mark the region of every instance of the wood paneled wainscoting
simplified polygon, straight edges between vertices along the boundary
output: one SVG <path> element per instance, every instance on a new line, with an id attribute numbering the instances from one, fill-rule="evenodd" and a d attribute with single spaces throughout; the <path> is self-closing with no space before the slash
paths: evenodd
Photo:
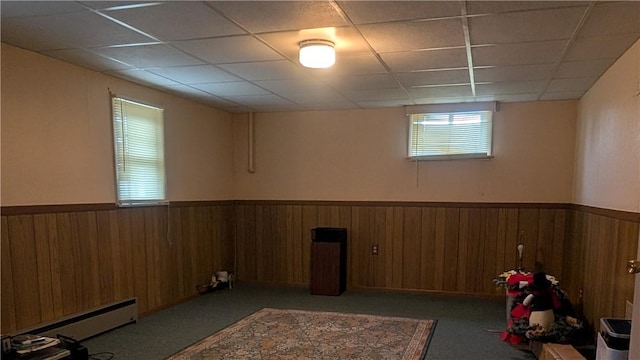
<path id="1" fill-rule="evenodd" d="M 494 286 L 492 279 L 501 272 L 517 267 L 517 244 L 524 244 L 523 266 L 526 270 L 547 272 L 556 276 L 574 304 L 590 324 L 598 324 L 600 317 L 625 317 L 625 300 L 633 300 L 633 277 L 625 273 L 626 261 L 635 257 L 638 240 L 640 214 L 600 209 L 568 204 L 527 204 L 374 202 L 258 201 L 236 201 L 237 276 L 240 280 L 257 282 L 307 286 L 309 281 L 310 233 L 313 227 L 346 227 L 348 232 L 348 289 L 373 288 L 391 290 L 448 292 L 481 295 L 501 295 L 502 291 Z M 378 245 L 378 255 L 372 254 L 372 245 Z"/>
<path id="2" fill-rule="evenodd" d="M 499 291 L 491 280 L 501 273 L 517 267 L 517 243 L 525 244 L 523 264 L 525 268 L 544 270 L 562 278 L 568 208 L 566 204 L 494 204 L 462 203 L 403 203 L 254 201 L 236 201 L 236 230 L 238 254 L 237 275 L 240 280 L 307 286 L 309 279 L 310 230 L 315 227 L 345 227 L 348 232 L 348 288 L 371 288 L 418 291 L 440 291 L 470 294 L 499 295 Z M 379 254 L 373 255 L 371 249 L 376 244 Z"/>
<path id="3" fill-rule="evenodd" d="M 195 284 L 209 283 L 212 272 L 222 269 L 232 269 L 234 264 L 233 227 L 233 201 L 172 203 L 168 206 L 117 208 L 112 204 L 10 207 L 2 207 L 1 226 L 1 299 L 2 333 L 8 333 L 84 311 L 130 297 L 138 297 L 138 311 L 142 314 L 175 304 L 197 294 Z"/>
<path id="4" fill-rule="evenodd" d="M 625 301 L 633 299 L 633 277 L 625 273 L 625 262 L 635 257 L 640 225 L 640 214 L 608 210 L 568 204 L 533 204 L 291 201 L 244 201 L 185 202 L 156 207 L 118 208 L 111 204 L 3 207 L 1 221 L 1 301 L 2 333 L 7 333 L 74 314 L 129 297 L 137 297 L 140 314 L 148 313 L 188 299 L 197 293 L 194 285 L 208 282 L 212 272 L 221 269 L 233 269 L 239 281 L 301 286 L 309 285 L 311 229 L 317 227 L 345 227 L 348 233 L 347 288 L 446 292 L 487 296 L 502 294 L 491 280 L 502 271 L 517 267 L 517 244 L 525 244 L 523 266 L 528 270 L 541 270 L 555 275 L 591 324 L 597 324 L 600 317 L 624 317 Z M 372 245 L 377 245 L 378 255 L 372 254 Z"/>
<path id="5" fill-rule="evenodd" d="M 626 301 L 633 302 L 635 277 L 626 272 L 626 262 L 636 258 L 640 227 L 640 213 L 617 211 L 572 204 L 568 219 L 564 256 L 563 287 L 573 300 L 582 298 L 579 309 L 590 323 L 597 331 L 601 317 L 625 318 Z M 640 306 L 636 306 L 636 311 L 640 310 Z"/>

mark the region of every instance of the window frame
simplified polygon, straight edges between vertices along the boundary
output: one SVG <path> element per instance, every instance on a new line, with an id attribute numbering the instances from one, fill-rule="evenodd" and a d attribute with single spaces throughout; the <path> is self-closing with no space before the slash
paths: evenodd
<path id="1" fill-rule="evenodd" d="M 413 161 L 431 161 L 454 160 L 462 160 L 475 159 L 484 160 L 493 158 L 493 138 L 494 116 L 497 109 L 497 102 L 490 102 L 487 103 L 440 104 L 411 106 L 406 106 L 407 124 L 407 148 L 406 146 L 407 155 L 406 159 Z M 462 114 L 477 113 L 482 115 L 483 112 L 487 112 L 489 117 L 488 121 L 488 145 L 487 152 L 475 153 L 470 152 L 457 154 L 412 155 L 413 150 L 415 144 L 412 140 L 413 126 L 413 116 L 425 114 L 446 114 L 450 120 L 457 114 Z"/>
<path id="2" fill-rule="evenodd" d="M 164 108 L 152 105 L 133 99 L 111 94 L 110 101 L 114 164 L 114 170 L 116 205 L 119 207 L 126 207 L 164 205 L 168 204 L 167 195 L 167 178 L 165 148 L 166 139 L 164 129 L 165 129 Z M 119 135 L 117 133 L 118 122 L 116 104 L 117 101 L 128 103 L 134 106 L 156 110 L 160 119 L 146 119 L 154 124 L 155 136 L 152 136 L 152 141 L 156 143 L 160 142 L 160 151 L 154 151 L 155 155 L 161 155 L 160 159 L 156 158 L 155 161 L 161 163 L 161 174 L 155 173 L 155 184 L 160 196 L 151 198 L 135 197 L 129 196 L 123 199 L 122 188 L 123 174 L 119 160 L 121 158 L 126 161 L 127 155 L 123 153 L 119 153 L 119 149 L 124 148 L 124 141 L 129 141 L 126 134 L 122 133 L 122 143 L 118 142 Z M 123 111 L 121 106 L 120 111 L 120 121 L 126 121 Z M 156 162 L 154 169 L 160 168 Z M 160 175 L 159 179 L 156 175 Z"/>

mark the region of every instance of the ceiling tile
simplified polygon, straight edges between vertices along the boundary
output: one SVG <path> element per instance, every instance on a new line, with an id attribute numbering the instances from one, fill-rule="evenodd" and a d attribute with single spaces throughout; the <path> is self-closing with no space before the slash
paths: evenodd
<path id="1" fill-rule="evenodd" d="M 82 11 L 86 11 L 86 9 L 81 5 L 75 2 L 67 1 L 63 2 L 41 1 L 0 1 L 0 15 L 3 21 L 8 18 L 14 17 L 37 16 L 61 14 Z"/>
<path id="2" fill-rule="evenodd" d="M 412 100 L 408 99 L 402 100 L 385 100 L 365 101 L 361 101 L 357 102 L 357 105 L 362 108 L 368 109 L 379 108 L 389 108 L 400 107 L 408 105 L 413 105 L 415 104 Z"/>
<path id="3" fill-rule="evenodd" d="M 199 89 L 196 89 L 187 85 L 176 85 L 174 86 L 168 86 L 163 88 L 164 91 L 178 95 L 183 94 L 189 94 L 191 98 L 203 103 L 220 108 L 236 107 L 240 105 L 212 95 L 203 91 Z"/>
<path id="4" fill-rule="evenodd" d="M 242 24 L 251 32 L 256 33 L 290 30 L 344 26 L 347 24 L 329 2 L 325 1 L 211 1 L 207 2 L 225 15 Z"/>
<path id="5" fill-rule="evenodd" d="M 316 110 L 320 111 L 327 110 L 343 110 L 360 109 L 360 106 L 350 101 L 346 100 L 345 101 L 335 102 L 328 102 L 316 104 L 311 104 L 304 106 L 312 110 Z"/>
<path id="6" fill-rule="evenodd" d="M 44 51 L 43 53 L 54 58 L 71 63 L 74 63 L 92 70 L 101 71 L 118 70 L 131 69 L 132 66 L 105 57 L 83 49 L 66 49 L 62 50 L 56 50 Z"/>
<path id="7" fill-rule="evenodd" d="M 589 17 L 580 32 L 578 37 L 589 37 L 630 33 L 640 33 L 640 1 L 621 1 L 619 2 L 610 2 L 598 3 L 593 9 Z"/>
<path id="8" fill-rule="evenodd" d="M 352 75 L 375 74 L 385 73 L 387 72 L 385 68 L 375 55 L 369 53 L 365 54 L 361 54 L 348 56 L 338 56 L 336 60 L 336 64 L 332 67 L 328 69 L 318 69 L 319 71 L 310 70 L 315 74 L 319 74 L 321 76 L 345 76 Z"/>
<path id="9" fill-rule="evenodd" d="M 562 62 L 556 72 L 554 78 L 571 78 L 588 76 L 586 77 L 598 77 L 605 72 L 605 70 L 614 63 L 616 59 L 612 58 L 608 59 L 603 59 L 579 61 L 572 61 Z"/>
<path id="10" fill-rule="evenodd" d="M 555 79 L 551 81 L 546 89 L 546 92 L 574 92 L 578 91 L 583 92 L 585 91 L 593 85 L 597 79 L 597 77 L 581 77 L 577 78 Z"/>
<path id="11" fill-rule="evenodd" d="M 511 95 L 507 94 L 499 95 L 492 95 L 490 101 L 513 102 L 538 101 L 539 93 L 530 93 L 528 94 L 519 94 Z"/>
<path id="12" fill-rule="evenodd" d="M 554 68 L 554 64 L 539 64 L 537 65 L 525 65 L 499 66 L 484 68 L 478 68 L 474 69 L 474 77 L 477 82 L 489 82 L 493 81 L 497 82 L 512 81 L 545 80 L 552 78 Z"/>
<path id="13" fill-rule="evenodd" d="M 127 9 L 111 11 L 105 13 L 163 41 L 167 41 L 233 35 L 246 33 L 241 28 L 223 17 L 202 2 L 192 1 L 168 1 L 160 2 L 155 6 L 138 7 Z"/>
<path id="14" fill-rule="evenodd" d="M 233 96 L 256 95 L 266 94 L 270 93 L 266 90 L 249 82 L 242 81 L 240 82 L 208 83 L 202 84 L 193 84 L 192 87 L 199 89 L 211 94 L 221 97 Z"/>
<path id="15" fill-rule="evenodd" d="M 398 52 L 380 54 L 381 57 L 391 70 L 395 72 L 407 72 L 421 70 L 443 69 L 454 68 L 461 68 L 467 66 L 466 50 L 463 48 L 456 48 L 456 49 Z"/>
<path id="16" fill-rule="evenodd" d="M 361 31 L 366 40 L 371 44 L 375 51 L 380 53 L 385 52 L 426 49 L 461 46 L 465 46 L 462 23 L 460 19 L 444 19 L 440 20 L 412 21 L 367 25 L 360 26 Z"/>
<path id="17" fill-rule="evenodd" d="M 540 100 L 575 100 L 579 99 L 583 94 L 584 96 L 584 91 L 570 91 L 568 92 L 545 92 L 540 98 Z"/>
<path id="18" fill-rule="evenodd" d="M 586 7 L 572 7 L 559 9 L 510 13 L 486 16 L 470 17 L 469 24 L 471 41 L 471 45 L 485 44 L 508 43 L 565 39 L 569 39 L 580 20 Z"/>
<path id="19" fill-rule="evenodd" d="M 472 47 L 472 51 L 474 66 L 516 65 L 555 63 L 560 57 L 565 46 L 566 41 L 560 40 L 555 41 L 535 42 L 528 43 L 504 44 L 489 46 Z"/>
<path id="20" fill-rule="evenodd" d="M 337 89 L 344 90 L 358 90 L 374 88 L 385 89 L 389 89 L 398 88 L 398 84 L 394 78 L 389 74 L 375 74 L 371 75 L 366 75 L 344 76 L 331 78 L 325 80 L 327 84 Z"/>
<path id="21" fill-rule="evenodd" d="M 503 95 L 526 94 L 539 94 L 548 81 L 542 80 L 540 81 L 531 81 L 509 82 L 499 82 L 488 84 L 480 84 L 476 85 L 476 94 L 480 96 L 489 95 Z"/>
<path id="22" fill-rule="evenodd" d="M 251 108 L 258 107 L 274 107 L 289 108 L 293 108 L 297 107 L 297 105 L 281 97 L 274 94 L 261 94 L 261 95 L 233 96 L 228 96 L 224 98 L 231 101 L 235 103 L 243 105 Z"/>
<path id="23" fill-rule="evenodd" d="M 289 80 L 272 80 L 256 81 L 255 83 L 262 87 L 280 95 L 298 104 L 308 104 L 328 102 L 336 102 L 345 101 L 345 98 L 333 89 L 319 82 L 304 81 L 287 79 Z"/>
<path id="24" fill-rule="evenodd" d="M 155 68 L 169 66 L 177 66 L 202 64 L 202 62 L 170 46 L 162 44 L 153 44 L 149 45 L 118 47 L 112 47 L 96 49 L 94 51 L 104 56 L 115 59 L 124 63 L 140 68 Z"/>
<path id="25" fill-rule="evenodd" d="M 277 60 L 273 61 L 253 62 L 225 64 L 219 65 L 219 67 L 244 79 L 249 80 L 259 80 L 286 79 L 295 78 L 302 75 L 303 72 L 300 66 L 287 60 Z"/>
<path id="26" fill-rule="evenodd" d="M 454 1 L 415 1 L 411 2 L 403 1 L 339 1 L 339 5 L 354 24 L 359 24 L 374 23 L 406 20 L 425 19 L 460 16 L 461 12 L 459 3 Z"/>
<path id="27" fill-rule="evenodd" d="M 431 85 L 454 84 L 469 83 L 469 72 L 466 68 L 462 70 L 448 70 L 430 71 L 408 72 L 396 73 L 395 75 L 402 84 L 407 87 L 423 85 Z"/>
<path id="28" fill-rule="evenodd" d="M 82 47 L 93 47 L 148 42 L 153 40 L 147 37 L 87 10 L 87 11 L 46 16 L 11 18 L 2 19 L 1 25 L 2 41 L 33 50 L 47 50 Z"/>
<path id="29" fill-rule="evenodd" d="M 231 74 L 212 65 L 195 65 L 193 66 L 185 66 L 169 67 L 148 69 L 148 71 L 183 84 L 193 84 L 217 82 L 221 82 L 240 81 L 241 79 Z"/>
<path id="30" fill-rule="evenodd" d="M 183 41 L 171 43 L 175 46 L 195 56 L 215 64 L 224 63 L 262 61 L 283 59 L 280 55 L 259 41 L 252 36 L 234 36 L 219 38 Z"/>
<path id="31" fill-rule="evenodd" d="M 296 104 L 284 104 L 280 105 L 258 105 L 251 107 L 252 111 L 257 112 L 276 112 L 297 111 L 306 111 L 313 110 L 309 106 L 305 106 Z"/>
<path id="32" fill-rule="evenodd" d="M 589 1 L 466 1 L 468 14 L 497 14 L 510 12 L 523 11 L 538 9 L 558 8 L 576 6 L 585 6 L 589 4 Z"/>
<path id="33" fill-rule="evenodd" d="M 151 73 L 144 70 L 136 69 L 129 70 L 121 70 L 105 72 L 108 74 L 127 79 L 131 79 L 139 83 L 154 87 L 161 87 L 174 85 L 178 85 L 178 83 Z"/>
<path id="34" fill-rule="evenodd" d="M 427 87 L 415 87 L 407 89 L 407 90 L 413 98 L 438 97 L 450 97 L 469 96 L 473 95 L 471 87 L 469 84 L 464 84 L 462 85 L 447 86 Z"/>
<path id="35" fill-rule="evenodd" d="M 564 59 L 566 61 L 591 60 L 600 59 L 617 58 L 621 55 L 632 45 L 638 40 L 640 34 L 623 34 L 621 35 L 611 35 L 599 37 L 579 38 L 574 41 L 568 51 Z"/>
<path id="36" fill-rule="evenodd" d="M 204 98 L 217 98 L 208 93 L 207 93 L 200 89 L 197 89 L 191 86 L 187 85 L 180 84 L 178 85 L 169 85 L 165 87 L 168 91 L 178 93 L 185 93 L 198 97 L 198 96 Z"/>
<path id="37" fill-rule="evenodd" d="M 395 88 L 397 89 L 366 89 L 345 91 L 343 92 L 345 97 L 354 102 L 359 103 L 369 101 L 396 101 L 411 102 L 411 99 L 403 89 Z"/>

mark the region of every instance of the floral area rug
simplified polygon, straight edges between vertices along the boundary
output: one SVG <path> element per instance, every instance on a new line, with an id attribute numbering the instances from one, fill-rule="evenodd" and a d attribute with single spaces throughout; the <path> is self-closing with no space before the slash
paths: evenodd
<path id="1" fill-rule="evenodd" d="M 424 357 L 436 323 L 435 320 L 355 314 L 264 308 L 170 357 L 169 360 L 250 359 L 395 359 L 418 360 Z"/>

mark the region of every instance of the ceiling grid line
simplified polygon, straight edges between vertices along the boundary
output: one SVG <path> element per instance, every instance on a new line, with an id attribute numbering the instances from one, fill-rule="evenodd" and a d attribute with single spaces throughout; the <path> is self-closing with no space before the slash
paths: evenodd
<path id="1" fill-rule="evenodd" d="M 475 98 L 476 94 L 476 87 L 474 75 L 474 69 L 472 52 L 471 47 L 467 9 L 466 1 L 460 1 L 460 3 L 462 18 L 461 18 L 464 36 L 465 44 L 465 48 L 467 57 L 469 76 L 470 83 L 472 94 Z"/>

